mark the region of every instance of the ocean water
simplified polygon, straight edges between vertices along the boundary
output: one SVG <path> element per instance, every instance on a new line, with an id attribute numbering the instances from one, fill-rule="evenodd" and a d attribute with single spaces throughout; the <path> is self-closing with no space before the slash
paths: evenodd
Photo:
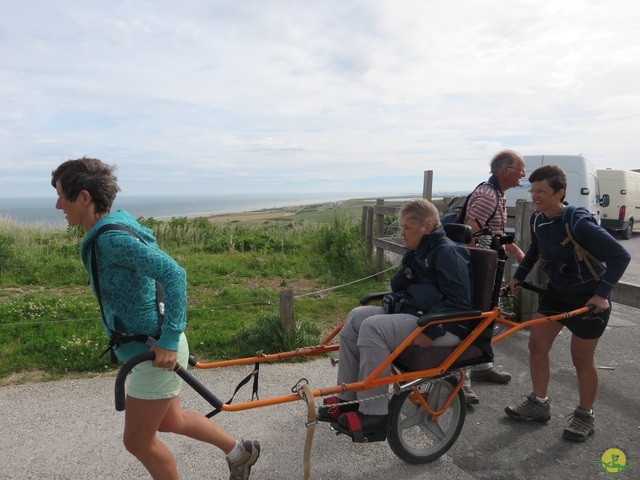
<path id="1" fill-rule="evenodd" d="M 111 210 L 126 210 L 136 218 L 140 217 L 162 219 L 170 219 L 174 217 L 199 216 L 248 211 L 342 200 L 350 198 L 361 198 L 362 196 L 354 195 L 323 193 L 307 194 L 264 194 L 242 195 L 142 196 L 118 196 Z M 0 198 L 0 216 L 9 217 L 21 223 L 34 223 L 52 227 L 66 226 L 66 221 L 62 212 L 55 209 L 56 195 L 45 198 Z"/>

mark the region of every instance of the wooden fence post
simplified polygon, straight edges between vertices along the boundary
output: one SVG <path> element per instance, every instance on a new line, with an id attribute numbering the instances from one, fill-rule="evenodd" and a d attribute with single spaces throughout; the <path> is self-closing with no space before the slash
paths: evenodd
<path id="1" fill-rule="evenodd" d="M 515 234 L 514 241 L 525 253 L 531 242 L 530 218 L 534 210 L 533 202 L 524 200 L 516 200 L 515 228 Z M 521 321 L 523 319 L 522 314 L 530 314 L 536 311 L 538 306 L 538 294 L 524 289 L 520 293 L 520 308 L 518 313 Z M 539 278 L 539 268 L 537 264 L 529 275 L 528 281 L 537 285 Z M 512 278 L 511 266 L 514 262 L 510 260 L 507 266 L 510 270 L 506 272 L 505 278 L 508 280 Z"/>
<path id="2" fill-rule="evenodd" d="M 428 170 L 424 171 L 423 190 L 423 198 L 432 201 L 432 194 L 433 174 L 433 170 Z"/>
<path id="3" fill-rule="evenodd" d="M 294 333 L 296 328 L 295 322 L 293 290 L 285 290 L 280 292 L 279 297 L 280 319 L 283 330 L 290 333 Z"/>
<path id="4" fill-rule="evenodd" d="M 373 239 L 374 235 L 373 226 L 373 206 L 362 206 L 362 214 L 361 235 L 365 238 L 366 251 L 367 259 L 372 259 L 373 253 Z"/>
<path id="5" fill-rule="evenodd" d="M 384 264 L 385 256 L 384 249 L 378 246 L 376 248 L 376 272 L 377 270 L 376 279 L 378 281 L 382 281 L 384 278 L 383 269 L 384 271 Z M 376 214 L 376 238 L 384 238 L 384 214 Z M 379 197 L 376 201 L 376 205 L 379 206 L 384 205 L 384 199 Z"/>

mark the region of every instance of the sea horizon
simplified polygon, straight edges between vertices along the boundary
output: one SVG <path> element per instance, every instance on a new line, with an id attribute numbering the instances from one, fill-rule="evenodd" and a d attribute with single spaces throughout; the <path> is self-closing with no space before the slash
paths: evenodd
<path id="1" fill-rule="evenodd" d="M 160 220 L 169 220 L 176 217 L 207 217 L 217 215 L 321 203 L 335 202 L 358 198 L 374 199 L 381 196 L 372 196 L 364 194 L 326 193 L 267 194 L 233 195 L 186 195 L 118 196 L 113 205 L 112 211 L 125 210 L 135 217 L 154 218 Z M 56 197 L 27 197 L 23 198 L 0 198 L 0 217 L 8 217 L 19 223 L 36 224 L 52 228 L 66 226 L 66 220 L 62 212 L 55 208 Z M 387 198 L 399 196 L 415 198 L 408 194 L 399 193 L 395 195 L 386 195 Z"/>

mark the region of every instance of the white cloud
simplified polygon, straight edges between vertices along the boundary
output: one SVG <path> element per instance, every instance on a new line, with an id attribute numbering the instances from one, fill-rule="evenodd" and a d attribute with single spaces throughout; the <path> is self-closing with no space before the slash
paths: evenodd
<path id="1" fill-rule="evenodd" d="M 63 160 L 88 154 L 118 165 L 123 188 L 136 189 L 136 193 L 218 191 L 257 191 L 283 188 L 354 193 L 421 191 L 423 170 L 435 170 L 435 189 L 469 189 L 487 175 L 490 156 L 506 146 L 526 153 L 582 153 L 601 167 L 638 168 L 635 144 L 640 97 L 635 84 L 640 73 L 640 5 L 631 1 L 509 1 L 439 2 L 378 0 L 309 2 L 283 1 L 86 1 L 0 0 L 0 196 L 47 195 L 49 172 Z"/>

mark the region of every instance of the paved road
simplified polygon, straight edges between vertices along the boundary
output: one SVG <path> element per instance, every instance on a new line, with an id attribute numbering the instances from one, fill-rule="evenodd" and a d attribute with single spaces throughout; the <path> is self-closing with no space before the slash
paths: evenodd
<path id="1" fill-rule="evenodd" d="M 4 414 L 0 418 L 0 450 L 2 454 L 0 465 L 0 480 L 42 479 L 121 479 L 148 478 L 144 469 L 122 448 L 121 437 L 123 414 L 114 410 L 112 376 L 82 380 L 74 380 L 0 388 L 0 403 Z M 393 455 L 386 443 L 354 444 L 344 436 L 338 438 L 328 430 L 328 424 L 322 424 L 316 429 L 312 459 L 312 471 L 314 479 L 390 478 L 399 475 L 408 480 L 446 478 L 463 480 L 472 478 L 447 457 L 430 467 L 418 467 L 405 464 Z M 235 435 L 259 439 L 263 446 L 262 455 L 252 474 L 253 479 L 277 480 L 302 478 L 302 458 L 305 437 L 306 403 L 299 402 L 234 413 L 221 413 L 215 420 Z M 263 366 L 261 370 L 261 397 L 288 394 L 291 387 L 304 375 L 314 387 L 334 385 L 336 371 L 327 359 L 305 363 Z M 203 444 L 175 436 L 160 434 L 176 456 L 182 479 L 228 479 L 228 469 L 222 454 Z M 230 368 L 223 371 L 199 370 L 194 374 L 221 398 L 228 399 L 237 382 L 249 372 L 243 368 Z M 183 395 L 185 407 L 203 412 L 210 410 L 202 399 L 186 388 Z"/>
<path id="2" fill-rule="evenodd" d="M 640 478 L 640 367 L 636 359 L 640 344 L 640 318 L 636 309 L 614 304 L 614 313 L 597 353 L 601 384 L 596 410 L 598 432 L 584 444 L 575 444 L 562 440 L 561 433 L 577 401 L 574 373 L 569 356 L 568 334 L 559 337 L 553 351 L 553 373 L 550 391 L 553 401 L 552 419 L 547 425 L 518 423 L 505 419 L 504 405 L 522 400 L 530 390 L 527 370 L 526 333 L 517 333 L 496 346 L 496 363 L 512 372 L 514 379 L 507 386 L 477 383 L 473 386 L 481 398 L 481 404 L 468 412 L 466 423 L 458 440 L 447 454 L 432 464 L 424 466 L 407 465 L 394 456 L 386 443 L 355 444 L 343 436 L 337 437 L 322 423 L 316 431 L 312 456 L 312 479 L 443 479 L 528 479 L 532 478 L 567 479 L 605 478 L 604 470 L 597 462 L 608 448 L 617 448 L 638 464 L 617 476 L 621 479 Z M 146 472 L 121 446 L 122 414 L 114 410 L 112 377 L 1 387 L 0 446 L 0 479 L 118 479 L 147 478 Z M 302 456 L 305 434 L 305 403 L 297 402 L 243 412 L 223 413 L 216 417 L 217 421 L 236 435 L 259 439 L 263 445 L 263 453 L 251 478 L 273 480 L 302 478 Z M 325 358 L 305 363 L 282 365 L 265 365 L 261 370 L 261 396 L 286 394 L 301 376 L 307 377 L 313 387 L 329 386 L 335 381 L 335 370 Z M 176 456 L 183 479 L 225 479 L 228 475 L 223 455 L 199 443 L 171 435 L 161 435 Z M 245 367 L 195 372 L 198 378 L 222 398 L 227 398 L 236 384 L 247 372 Z M 207 412 L 207 404 L 187 387 L 183 396 L 187 408 Z"/>
<path id="3" fill-rule="evenodd" d="M 596 356 L 601 382 L 596 409 L 597 433 L 582 445 L 561 440 L 562 430 L 577 401 L 575 377 L 569 354 L 569 334 L 560 336 L 552 352 L 553 369 L 550 391 L 553 401 L 552 420 L 546 425 L 521 424 L 506 419 L 503 410 L 505 405 L 520 401 L 530 392 L 527 357 L 527 332 L 512 335 L 496 346 L 496 364 L 512 372 L 513 380 L 507 386 L 475 383 L 474 388 L 481 398 L 481 404 L 468 412 L 466 422 L 458 440 L 447 454 L 434 463 L 424 466 L 407 465 L 393 455 L 386 443 L 355 444 L 343 436 L 336 437 L 324 423 L 317 428 L 312 455 L 312 478 L 319 479 L 485 479 L 575 479 L 608 478 L 598 462 L 607 449 L 618 448 L 626 454 L 628 462 L 639 462 L 616 477 L 623 480 L 640 478 L 640 367 L 637 359 L 640 346 L 640 310 L 615 304 L 610 325 L 600 342 Z M 72 380 L 0 388 L 0 432 L 0 480 L 46 479 L 120 479 L 147 478 L 146 472 L 121 446 L 123 414 L 115 411 L 113 400 L 114 377 L 107 376 L 92 379 Z M 253 479 L 276 480 L 302 478 L 302 454 L 306 431 L 303 424 L 306 411 L 303 401 L 242 412 L 220 414 L 215 419 L 235 435 L 259 439 L 263 445 L 263 453 L 252 474 Z M 315 388 L 334 384 L 336 371 L 326 359 L 306 363 L 283 365 L 265 365 L 261 370 L 261 397 L 286 394 L 299 378 L 306 377 Z M 177 457 L 182 479 L 228 479 L 226 463 L 221 454 L 199 443 L 171 435 L 161 435 Z M 196 376 L 222 399 L 228 398 L 237 382 L 248 373 L 244 367 L 195 372 Z M 634 257 L 624 281 L 640 285 L 640 235 L 636 234 L 633 239 L 622 243 Z M 208 405 L 187 387 L 183 395 L 185 407 L 206 413 Z"/>

